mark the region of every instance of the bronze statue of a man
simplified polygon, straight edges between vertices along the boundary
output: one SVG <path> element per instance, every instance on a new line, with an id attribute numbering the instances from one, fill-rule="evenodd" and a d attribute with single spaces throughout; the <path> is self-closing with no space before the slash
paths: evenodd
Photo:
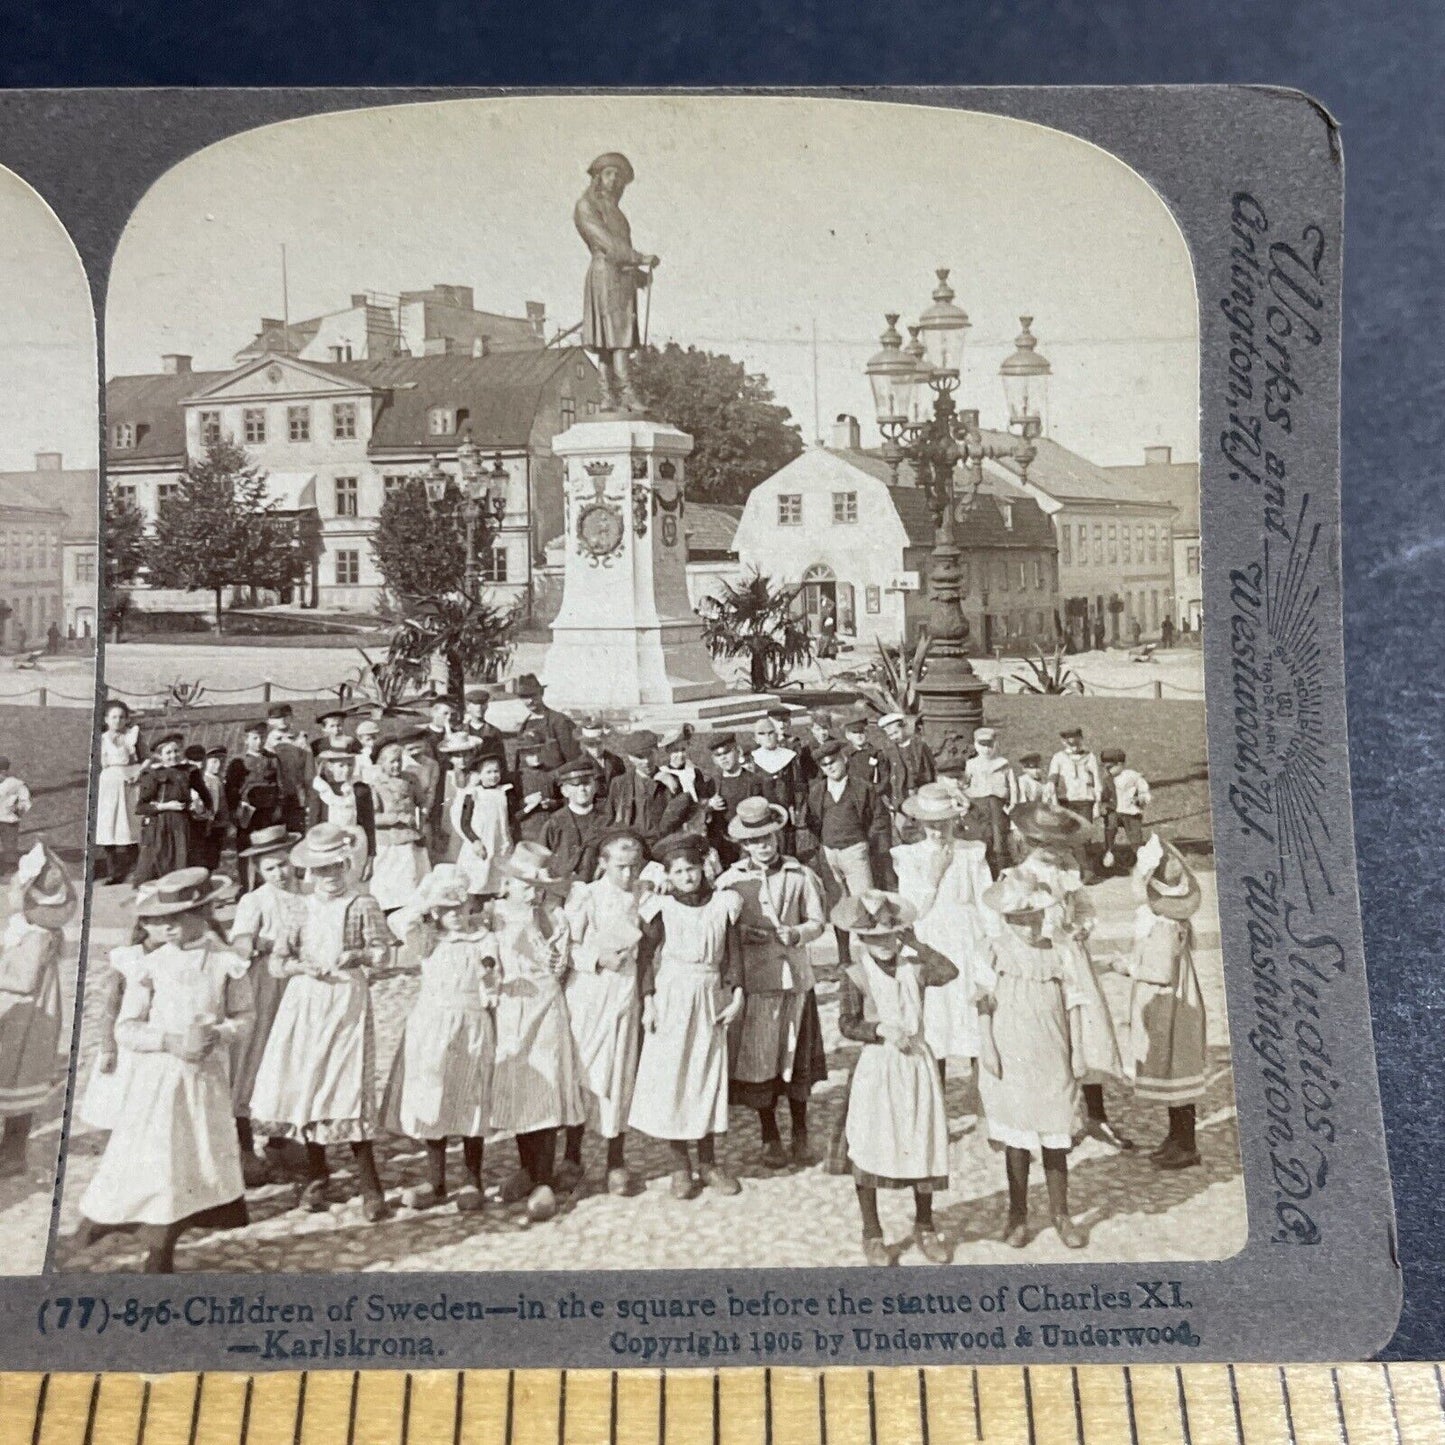
<path id="1" fill-rule="evenodd" d="M 587 169 L 592 180 L 574 208 L 574 222 L 592 257 L 585 282 L 581 345 L 596 354 L 604 376 L 604 410 L 642 411 L 630 377 L 630 354 L 642 345 L 638 322 L 638 291 L 650 285 L 651 271 L 659 264 L 659 257 L 634 250 L 629 223 L 619 204 L 624 189 L 635 178 L 632 166 L 623 154 L 612 152 L 598 156 Z"/>

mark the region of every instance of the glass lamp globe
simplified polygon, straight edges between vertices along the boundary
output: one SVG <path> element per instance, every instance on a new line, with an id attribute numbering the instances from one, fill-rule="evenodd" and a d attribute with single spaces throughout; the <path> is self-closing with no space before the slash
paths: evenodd
<path id="1" fill-rule="evenodd" d="M 1016 351 L 1001 364 L 1000 372 L 1011 424 L 1021 427 L 1028 419 L 1043 424 L 1046 419 L 1048 378 L 1051 374 L 1051 366 L 1037 350 L 1037 339 L 1031 331 L 1032 316 L 1020 316 L 1021 331 L 1015 341 Z"/>
<path id="2" fill-rule="evenodd" d="M 971 323 L 965 311 L 954 303 L 955 292 L 948 283 L 949 268 L 940 268 L 935 272 L 939 282 L 932 294 L 932 304 L 920 315 L 919 324 L 928 361 L 934 373 L 955 380 L 961 375 L 965 334 Z"/>
<path id="3" fill-rule="evenodd" d="M 901 335 L 896 328 L 899 313 L 887 313 L 887 327 L 880 337 L 881 349 L 870 359 L 865 368 L 873 394 L 876 417 L 881 427 L 884 423 L 906 422 L 911 418 L 912 397 L 918 380 L 914 359 L 903 352 Z"/>

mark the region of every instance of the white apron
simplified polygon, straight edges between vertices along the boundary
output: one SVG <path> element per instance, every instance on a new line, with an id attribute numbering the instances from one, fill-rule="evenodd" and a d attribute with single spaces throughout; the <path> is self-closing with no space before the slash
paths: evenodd
<path id="1" fill-rule="evenodd" d="M 455 795 L 450 812 L 451 829 L 462 840 L 456 862 L 467 876 L 469 892 L 475 895 L 499 892 L 499 882 L 495 872 L 498 862 L 510 852 L 512 843 L 507 805 L 508 786 L 491 788 L 477 787 L 460 791 Z M 480 848 L 461 833 L 462 810 L 469 798 L 472 803 L 471 830 L 481 841 Z"/>
<path id="2" fill-rule="evenodd" d="M 862 1047 L 849 1095 L 846 1129 L 848 1156 L 856 1168 L 885 1181 L 917 1181 L 947 1178 L 949 1173 L 947 1117 L 936 1062 L 924 1038 L 921 968 L 901 957 L 896 973 L 890 977 L 865 951 L 861 961 L 850 966 L 850 975 L 865 994 L 878 1023 L 903 1028 L 910 1042 L 907 1051 L 885 1042 Z"/>
<path id="3" fill-rule="evenodd" d="M 138 840 L 133 811 L 133 781 L 137 773 L 136 758 L 138 728 L 134 726 L 117 737 L 108 732 L 102 733 L 100 743 L 100 769 L 97 786 L 97 809 L 94 840 L 98 846 L 133 846 Z"/>
<path id="4" fill-rule="evenodd" d="M 239 898 L 230 933 L 232 943 L 246 935 L 256 940 L 248 974 L 251 986 L 254 1018 L 251 1030 L 232 1053 L 232 1091 L 234 1112 L 237 1118 L 250 1118 L 250 1102 L 256 1078 L 287 982 L 274 976 L 267 965 L 276 942 L 286 934 L 306 907 L 305 898 L 264 883 Z"/>
<path id="5" fill-rule="evenodd" d="M 196 1023 L 220 1024 L 230 1037 L 243 1033 L 249 1018 L 229 1012 L 227 982 L 244 977 L 246 964 L 233 954 L 204 946 L 186 951 L 168 944 L 143 958 L 130 972 L 116 1035 L 130 1034 L 133 1044 L 124 1082 L 124 1096 L 102 1159 L 80 1203 L 81 1215 L 97 1223 L 167 1225 L 241 1198 L 244 1192 L 239 1149 L 231 1111 L 227 1039 L 218 1042 L 202 1060 L 192 1063 L 155 1047 L 162 1033 L 183 1033 Z"/>
<path id="6" fill-rule="evenodd" d="M 618 1137 L 625 1127 L 634 1091 L 640 1044 L 641 1003 L 637 991 L 637 957 L 641 934 L 637 896 L 621 890 L 605 879 L 576 888 L 567 909 L 573 933 L 572 968 L 566 986 L 568 1012 L 578 1057 L 588 1121 L 604 1139 Z"/>
<path id="7" fill-rule="evenodd" d="M 117 1042 L 115 1067 L 108 1073 L 101 1073 L 97 1062 L 76 1112 L 81 1121 L 97 1130 L 109 1131 L 114 1129 L 123 1109 L 127 1082 L 133 1059 L 132 1051 Z M 114 948 L 108 956 L 109 966 L 120 973 L 128 987 L 133 976 L 145 963 L 146 953 L 141 945 Z"/>
<path id="8" fill-rule="evenodd" d="M 742 900 L 734 893 L 720 890 L 699 907 L 690 907 L 670 897 L 649 896 L 640 909 L 644 920 L 660 913 L 666 934 L 655 961 L 655 1030 L 644 1035 L 629 1120 L 629 1126 L 658 1139 L 693 1140 L 728 1130 L 728 1033 L 716 1020 L 729 1001 L 721 982 L 727 925 L 738 920 Z"/>

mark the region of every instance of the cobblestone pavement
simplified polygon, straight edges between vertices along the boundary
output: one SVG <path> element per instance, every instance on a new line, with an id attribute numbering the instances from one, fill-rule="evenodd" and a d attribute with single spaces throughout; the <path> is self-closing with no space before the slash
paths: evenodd
<path id="1" fill-rule="evenodd" d="M 211 1271 L 382 1270 L 437 1271 L 676 1268 L 696 1266 L 811 1267 L 862 1264 L 857 1204 L 849 1178 L 830 1175 L 822 1163 L 773 1171 L 762 1166 L 755 1114 L 735 1108 L 721 1158 L 743 1181 L 743 1193 L 730 1199 L 710 1192 L 685 1203 L 669 1196 L 667 1147 L 635 1133 L 628 1138 L 628 1162 L 643 1187 L 632 1199 L 606 1195 L 596 1140 L 587 1141 L 588 1178 L 550 1223 L 530 1224 L 521 1207 L 498 1204 L 494 1190 L 516 1161 L 509 1140 L 488 1148 L 486 1171 L 489 1206 L 479 1215 L 459 1215 L 449 1206 L 422 1213 L 399 1208 L 389 1221 L 367 1225 L 354 1196 L 318 1215 L 296 1210 L 294 1183 L 271 1184 L 248 1194 L 252 1223 L 239 1231 L 187 1235 L 177 1255 L 178 1269 Z M 1071 1207 L 1090 1237 L 1085 1250 L 1066 1251 L 1049 1225 L 1041 1172 L 1035 1168 L 1031 1201 L 1038 1234 L 1022 1252 L 999 1243 L 1006 1201 L 1002 1160 L 970 1116 L 976 1100 L 966 1079 L 949 1080 L 948 1101 L 952 1118 L 951 1187 L 934 1205 L 940 1229 L 955 1242 L 957 1263 L 1226 1258 L 1245 1244 L 1246 1223 L 1225 1015 L 1214 874 L 1205 869 L 1196 958 L 1210 1024 L 1212 1071 L 1199 1129 L 1202 1167 L 1162 1174 L 1144 1157 L 1165 1130 L 1162 1107 L 1136 1104 L 1121 1084 L 1105 1091 L 1113 1120 L 1144 1147 L 1122 1156 L 1088 1140 L 1070 1155 Z M 57 1259 L 69 1270 L 136 1269 L 141 1254 L 133 1238 L 115 1234 L 82 1250 L 69 1240 L 78 1219 L 77 1203 L 96 1165 L 105 1137 L 81 1126 L 71 1137 Z M 809 1130 L 821 1153 L 843 1106 L 843 1090 L 856 1048 L 837 1034 L 838 978 L 834 949 L 821 941 L 815 947 L 830 1078 L 814 1092 Z M 1135 907 L 1126 879 L 1117 877 L 1092 890 L 1100 917 L 1094 952 L 1122 951 Z M 379 1059 L 388 1065 L 416 984 L 412 978 L 391 978 L 375 986 Z M 391 1198 L 423 1176 L 422 1149 L 412 1140 L 390 1139 L 377 1151 Z M 130 890 L 98 888 L 92 928 L 93 948 L 113 947 L 123 931 Z M 884 1227 L 903 1265 L 924 1263 L 910 1243 L 911 1196 L 902 1192 L 882 1197 Z M 77 1087 L 89 1077 L 97 1041 L 97 1024 L 86 1011 Z M 1128 981 L 1105 973 L 1103 986 L 1121 1026 L 1127 1018 Z M 345 1149 L 332 1150 L 335 1194 L 342 1199 L 354 1185 Z M 460 1177 L 460 1160 L 454 1148 L 450 1167 Z"/>

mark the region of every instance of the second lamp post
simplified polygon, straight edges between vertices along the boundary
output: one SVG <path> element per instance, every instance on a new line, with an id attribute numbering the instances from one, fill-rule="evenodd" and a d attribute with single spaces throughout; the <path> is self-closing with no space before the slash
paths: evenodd
<path id="1" fill-rule="evenodd" d="M 460 509 L 464 530 L 465 561 L 464 592 L 473 597 L 477 590 L 479 562 L 476 544 L 477 525 L 484 519 L 498 525 L 505 516 L 507 504 L 507 473 L 499 455 L 495 455 L 489 468 L 484 466 L 479 450 L 468 434 L 457 447 L 457 459 L 463 500 Z M 451 478 L 436 458 L 423 478 L 429 503 L 435 508 L 444 500 Z"/>

